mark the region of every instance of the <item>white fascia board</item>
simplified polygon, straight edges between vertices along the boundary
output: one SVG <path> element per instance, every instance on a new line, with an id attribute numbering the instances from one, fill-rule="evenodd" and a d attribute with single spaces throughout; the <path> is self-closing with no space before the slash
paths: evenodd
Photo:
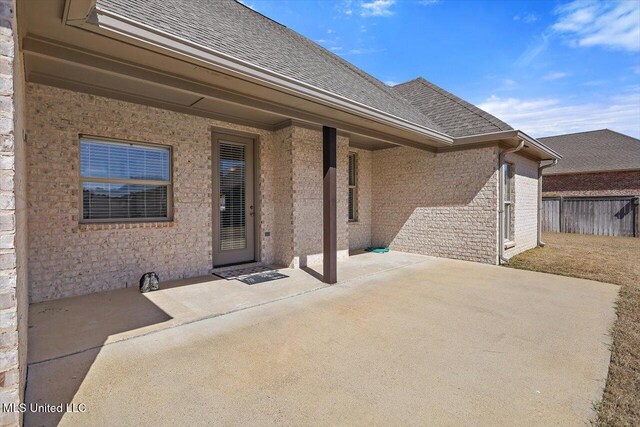
<path id="1" fill-rule="evenodd" d="M 559 160 L 563 158 L 559 153 L 532 137 L 523 132 L 518 130 L 518 137 L 520 138 L 532 146 L 533 146 L 539 150 L 544 152 L 550 155 L 555 159 Z"/>
<path id="2" fill-rule="evenodd" d="M 507 140 L 512 139 L 519 140 L 523 140 L 531 147 L 549 156 L 554 159 L 562 159 L 561 155 L 555 151 L 534 138 L 519 130 L 504 130 L 506 131 L 501 131 L 455 138 L 454 141 L 454 145 L 469 144 L 479 143 L 500 140 Z"/>

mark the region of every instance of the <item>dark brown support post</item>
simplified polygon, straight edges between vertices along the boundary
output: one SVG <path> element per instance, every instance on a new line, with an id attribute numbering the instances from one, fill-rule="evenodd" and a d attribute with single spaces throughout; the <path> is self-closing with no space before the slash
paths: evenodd
<path id="1" fill-rule="evenodd" d="M 336 202 L 337 198 L 336 163 L 336 129 L 331 127 L 323 126 L 323 282 L 333 284 L 337 282 L 337 239 Z"/>

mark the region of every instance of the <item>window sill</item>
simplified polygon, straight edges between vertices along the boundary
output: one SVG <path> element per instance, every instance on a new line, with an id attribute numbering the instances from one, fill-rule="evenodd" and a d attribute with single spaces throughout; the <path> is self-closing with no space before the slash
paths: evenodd
<path id="1" fill-rule="evenodd" d="M 176 221 L 172 220 L 165 220 L 163 221 L 160 220 L 156 221 L 130 222 L 91 222 L 79 223 L 78 228 L 81 231 L 113 230 L 138 229 L 152 229 L 173 227 Z"/>
<path id="2" fill-rule="evenodd" d="M 516 243 L 513 241 L 505 241 L 504 244 L 504 249 L 510 249 L 516 246 Z"/>
<path id="3" fill-rule="evenodd" d="M 357 220 L 348 220 L 348 224 L 357 224 L 360 222 Z"/>

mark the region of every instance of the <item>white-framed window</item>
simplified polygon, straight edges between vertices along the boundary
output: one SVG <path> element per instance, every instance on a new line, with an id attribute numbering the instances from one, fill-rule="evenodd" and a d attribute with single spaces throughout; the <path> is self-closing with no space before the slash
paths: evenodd
<path id="1" fill-rule="evenodd" d="M 82 136 L 80 140 L 80 206 L 82 222 L 124 222 L 165 221 L 171 219 L 172 179 L 171 147 Z"/>
<path id="2" fill-rule="evenodd" d="M 503 185 L 504 203 L 504 223 L 503 227 L 504 233 L 504 241 L 513 241 L 514 237 L 513 235 L 514 215 L 515 188 L 514 183 L 514 166 L 510 163 L 504 163 L 503 167 L 504 187 Z"/>
<path id="3" fill-rule="evenodd" d="M 357 154 L 353 152 L 349 152 L 349 159 L 348 174 L 349 178 L 348 186 L 349 184 L 348 207 L 349 221 L 353 222 L 357 221 L 358 215 L 357 182 Z"/>

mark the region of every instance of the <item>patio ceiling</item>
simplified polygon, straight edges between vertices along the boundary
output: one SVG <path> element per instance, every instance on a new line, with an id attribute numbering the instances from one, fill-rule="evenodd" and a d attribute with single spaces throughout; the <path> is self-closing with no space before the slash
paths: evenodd
<path id="1" fill-rule="evenodd" d="M 26 81 L 84 92 L 265 129 L 273 129 L 283 122 L 293 119 L 305 124 L 330 126 L 350 134 L 355 146 L 371 149 L 387 148 L 393 145 L 405 145 L 432 151 L 448 146 L 450 142 L 419 134 L 406 127 L 399 127 L 380 120 L 313 100 L 292 91 L 281 90 L 212 66 L 206 62 L 105 30 L 82 19 L 70 19 L 90 2 L 81 0 L 34 0 L 19 3 L 18 16 L 21 22 L 21 41 L 24 54 Z"/>

